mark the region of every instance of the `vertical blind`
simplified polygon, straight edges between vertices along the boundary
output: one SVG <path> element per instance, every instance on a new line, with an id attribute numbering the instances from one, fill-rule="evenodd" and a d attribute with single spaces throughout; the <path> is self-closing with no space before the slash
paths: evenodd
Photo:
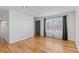
<path id="1" fill-rule="evenodd" d="M 46 30 L 46 36 L 48 37 L 61 38 L 62 38 L 63 26 L 63 20 L 62 22 L 63 17 L 55 17 L 57 18 L 46 19 L 46 28 L 45 26 Z"/>

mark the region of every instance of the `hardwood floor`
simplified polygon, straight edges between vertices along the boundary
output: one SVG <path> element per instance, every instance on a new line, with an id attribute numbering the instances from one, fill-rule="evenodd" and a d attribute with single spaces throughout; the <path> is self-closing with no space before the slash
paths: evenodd
<path id="1" fill-rule="evenodd" d="M 24 40 L 11 44 L 6 43 L 4 40 L 0 39 L 0 52 L 3 53 L 24 53 L 28 52 L 29 53 L 64 53 L 62 52 L 69 53 L 76 53 L 77 51 L 75 44 L 73 41 L 64 41 L 60 39 L 58 39 L 48 38 L 38 36 L 28 39 Z"/>

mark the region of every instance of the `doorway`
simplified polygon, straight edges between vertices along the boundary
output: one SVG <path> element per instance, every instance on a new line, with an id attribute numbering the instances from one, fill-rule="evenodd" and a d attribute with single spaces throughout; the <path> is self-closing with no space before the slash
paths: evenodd
<path id="1" fill-rule="evenodd" d="M 40 36 L 40 20 L 36 21 L 35 22 L 35 35 Z"/>

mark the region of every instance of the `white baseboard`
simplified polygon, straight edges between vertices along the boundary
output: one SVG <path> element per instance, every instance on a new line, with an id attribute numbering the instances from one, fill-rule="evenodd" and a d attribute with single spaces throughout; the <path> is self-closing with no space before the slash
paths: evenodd
<path id="1" fill-rule="evenodd" d="M 33 35 L 20 39 L 13 41 L 9 41 L 9 45 L 10 44 L 23 40 L 30 38 L 31 38 L 35 35 Z"/>

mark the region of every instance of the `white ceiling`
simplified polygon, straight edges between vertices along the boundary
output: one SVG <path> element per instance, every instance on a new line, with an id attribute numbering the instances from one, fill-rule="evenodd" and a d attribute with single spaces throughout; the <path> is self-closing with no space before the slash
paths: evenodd
<path id="1" fill-rule="evenodd" d="M 27 6 L 27 8 L 25 8 L 22 6 L 15 6 L 17 7 L 13 6 L 0 6 L 0 9 L 10 10 L 9 9 L 15 10 L 20 12 L 25 13 L 32 16 L 36 17 L 43 16 L 47 16 L 61 13 L 68 12 L 75 11 L 76 7 L 77 6 Z"/>

